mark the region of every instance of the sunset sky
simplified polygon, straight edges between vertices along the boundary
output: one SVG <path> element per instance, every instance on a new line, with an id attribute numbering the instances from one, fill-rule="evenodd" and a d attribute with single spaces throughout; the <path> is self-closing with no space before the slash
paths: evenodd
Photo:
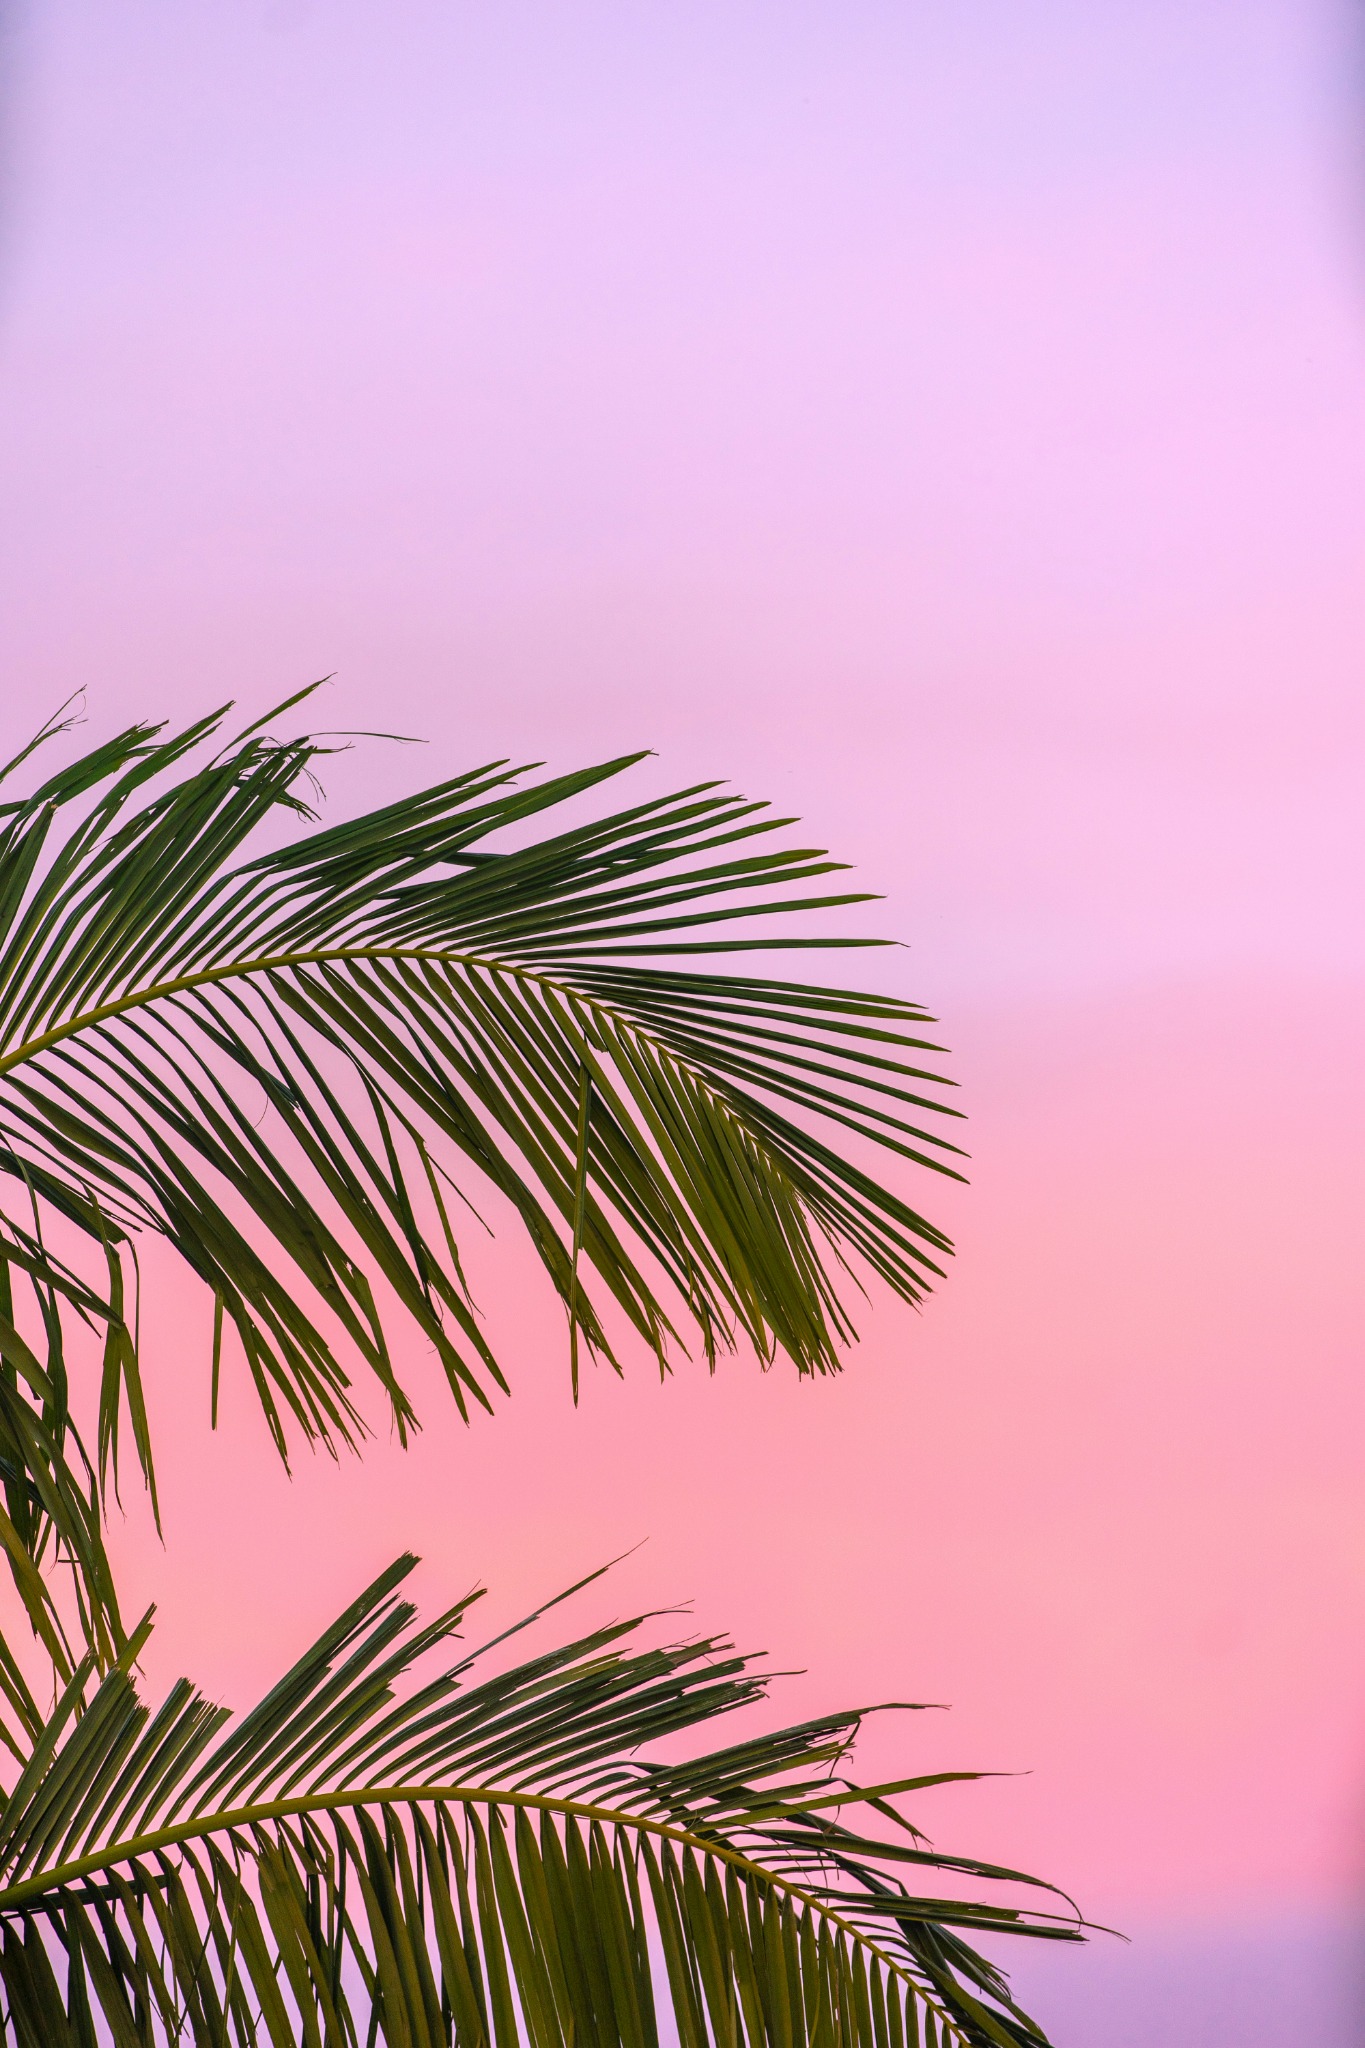
<path id="1" fill-rule="evenodd" d="M 970 1121 L 971 1188 L 916 1191 L 961 1246 L 949 1281 L 920 1316 L 877 1302 L 842 1379 L 810 1385 L 747 1365 L 593 1381 L 572 1411 L 560 1320 L 503 1248 L 482 1276 L 518 1370 L 506 1412 L 465 1432 L 415 1357 L 425 1432 L 416 1450 L 280 1475 L 241 1385 L 208 1435 L 205 1304 L 171 1272 L 152 1322 L 167 1515 L 164 1553 L 135 1507 L 117 1540 L 136 1590 L 162 1606 L 154 1672 L 183 1668 L 241 1700 L 369 1573 L 411 1544 L 429 1604 L 484 1578 L 502 1615 L 630 1546 L 606 1605 L 693 1603 L 697 1622 L 773 1652 L 790 1714 L 859 1698 L 946 1701 L 953 1711 L 869 1733 L 869 1771 L 968 1765 L 1022 1774 L 934 1795 L 939 1842 L 1035 1867 L 1137 1941 L 1035 1966 L 1042 2017 L 1094 2048 L 1349 2039 L 1329 1967 L 1365 1866 L 1365 857 L 1365 16 L 1311 0 L 617 0 L 195 0 L 33 0 L 4 14 L 0 191 L 0 739 L 18 741 L 78 687 L 95 737 L 130 716 L 187 716 L 235 694 L 250 713 L 329 672 L 320 723 L 421 735 L 421 750 L 370 742 L 335 764 L 329 816 L 503 754 L 565 766 L 647 745 L 641 790 L 719 774 L 793 812 L 880 894 L 863 927 L 907 943 L 857 968 L 936 1013 Z"/>

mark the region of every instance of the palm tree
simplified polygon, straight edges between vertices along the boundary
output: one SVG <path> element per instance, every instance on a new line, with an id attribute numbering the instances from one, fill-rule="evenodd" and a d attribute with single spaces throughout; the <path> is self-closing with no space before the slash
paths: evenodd
<path id="1" fill-rule="evenodd" d="M 416 1421 L 390 1337 L 404 1321 L 434 1350 L 461 1415 L 509 1387 L 467 1282 L 461 1236 L 482 1187 L 515 1216 L 563 1306 L 575 1394 L 582 1351 L 619 1369 L 630 1342 L 659 1364 L 737 1346 L 830 1373 L 854 1334 L 847 1293 L 872 1278 L 915 1303 L 941 1271 L 949 1241 L 870 1170 L 873 1150 L 954 1175 L 924 1012 L 898 999 L 717 969 L 714 954 L 848 943 L 772 922 L 863 899 L 828 890 L 835 863 L 767 836 L 788 823 L 710 783 L 589 817 L 576 802 L 640 757 L 540 781 L 495 762 L 342 825 L 310 831 L 314 765 L 332 743 L 269 731 L 299 697 L 224 744 L 222 711 L 177 731 L 135 725 L 0 808 L 0 1348 L 0 1536 L 34 1643 L 0 1637 L 0 1731 L 15 1777 L 0 1809 L 0 1966 L 10 2041 L 398 2043 L 656 2043 L 660 1998 L 681 2042 L 1037 2042 L 1042 2038 L 958 1929 L 1078 1936 L 1076 1918 L 1027 1912 L 1004 1897 L 921 1899 L 906 1888 L 907 1864 L 1013 1886 L 1020 1874 L 937 1854 L 889 1801 L 927 1781 L 861 1789 L 843 1773 L 857 1714 L 790 1728 L 682 1762 L 668 1742 L 764 1693 L 752 1661 L 715 1639 L 639 1648 L 631 1621 L 472 1681 L 473 1656 L 425 1675 L 470 1603 L 418 1628 L 393 1566 L 239 1724 L 182 1682 L 149 1714 L 133 1676 L 151 1623 L 125 1626 L 102 1535 L 125 1429 L 155 1509 L 155 1464 L 139 1361 L 136 1241 L 166 1239 L 212 1296 L 211 1403 L 225 1363 L 246 1366 L 276 1445 L 358 1446 L 367 1423 L 344 1360 L 366 1367 L 401 1438 Z M 6 780 L 73 722 L 59 715 L 2 774 Z M 571 821 L 537 839 L 529 821 L 568 804 Z M 861 1805 L 883 1824 L 875 1836 L 839 1816 Z"/>

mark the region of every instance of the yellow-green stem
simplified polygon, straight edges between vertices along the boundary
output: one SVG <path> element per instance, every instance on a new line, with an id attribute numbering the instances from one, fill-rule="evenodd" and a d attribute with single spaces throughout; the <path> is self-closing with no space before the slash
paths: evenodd
<path id="1" fill-rule="evenodd" d="M 109 1867 L 213 1834 L 294 1817 L 378 1805 L 474 1804 L 532 1809 L 653 1835 L 724 1862 L 812 1909 L 858 1944 L 927 2003 L 933 2004 L 919 1983 L 868 1935 L 809 1891 L 725 1845 L 647 1816 L 551 1796 L 476 1786 L 396 1785 L 341 1792 L 304 1795 L 201 1815 L 110 1846 L 0 1890 L 0 1914 L 12 1912 L 50 1893 Z M 951 2027 L 951 2017 L 935 2004 L 934 2008 Z"/>

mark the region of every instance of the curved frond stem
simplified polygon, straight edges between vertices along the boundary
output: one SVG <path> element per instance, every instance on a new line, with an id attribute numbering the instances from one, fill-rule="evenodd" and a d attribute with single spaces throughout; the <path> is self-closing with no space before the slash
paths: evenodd
<path id="1" fill-rule="evenodd" d="M 30 1904 L 45 1893 L 73 1884 L 109 1867 L 220 1834 L 292 1818 L 373 1807 L 439 1805 L 503 1808 L 571 1817 L 650 1836 L 710 1856 L 821 1912 L 832 1924 L 866 1943 L 865 1933 L 840 1916 L 820 1896 L 709 1833 L 700 1834 L 647 1815 L 576 1800 L 500 1787 L 427 1784 L 423 1785 L 381 1785 L 260 1802 L 200 1815 L 117 1843 L 0 1889 L 0 1916 Z M 824 1803 L 849 1805 L 874 1795 L 850 1791 Z M 884 1963 L 901 1973 L 896 1960 L 868 1944 Z M 1059 1923 L 1076 1928 L 1083 1924 L 1075 1914 L 1059 1918 Z M 812 1810 L 819 1802 L 809 1801 L 792 1811 Z"/>
<path id="2" fill-rule="evenodd" d="M 289 951 L 221 963 L 160 982 L 154 982 L 72 1016 L 33 1038 L 0 1053 L 0 1077 L 66 1040 L 102 1025 L 195 991 L 252 977 L 325 966 L 406 962 L 487 970 L 556 994 L 569 993 L 593 1012 L 668 1050 L 664 1041 L 643 1028 L 631 1012 L 584 987 L 570 977 L 527 966 L 514 958 L 487 952 L 432 946 L 406 946 L 391 944 L 358 944 Z M 857 943 L 873 945 L 883 942 L 872 940 Z"/>

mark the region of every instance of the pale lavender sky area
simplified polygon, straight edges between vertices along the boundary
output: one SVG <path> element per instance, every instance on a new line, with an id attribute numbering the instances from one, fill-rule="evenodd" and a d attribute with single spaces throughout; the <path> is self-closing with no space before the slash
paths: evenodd
<path id="1" fill-rule="evenodd" d="M 648 744 L 645 787 L 719 773 L 798 812 L 887 899 L 865 922 L 908 941 L 878 972 L 938 1012 L 971 1120 L 972 1189 L 936 1200 L 962 1255 L 922 1317 L 877 1305 L 843 1381 L 809 1388 L 749 1369 L 593 1384 L 573 1414 L 555 1314 L 493 1260 L 483 1285 L 519 1344 L 527 1390 L 491 1425 L 460 1431 L 430 1386 L 418 1450 L 281 1479 L 234 1390 L 215 1441 L 196 1362 L 203 1304 L 173 1282 L 156 1331 L 158 1409 L 185 1449 L 161 1554 L 135 1511 L 119 1538 L 130 1575 L 164 1613 L 158 1656 L 238 1698 L 396 1548 L 418 1547 L 429 1601 L 486 1577 L 502 1612 L 634 1543 L 608 1601 L 676 1601 L 807 1674 L 787 1687 L 791 1712 L 863 1696 L 948 1700 L 954 1711 L 869 1737 L 870 1766 L 974 1764 L 1027 1774 L 940 1795 L 939 1839 L 1042 1869 L 1136 1941 L 1020 1968 L 1065 2048 L 1349 2041 L 1365 1812 L 1365 962 L 1361 779 L 1365 750 L 1365 14 L 1308 0 L 842 0 L 840 5 L 321 0 L 37 0 L 8 14 L 0 284 L 0 739 L 13 739 L 82 686 L 94 733 L 131 714 L 189 714 L 234 693 L 252 710 L 331 670 L 324 722 L 423 734 L 424 751 L 371 748 L 337 765 L 333 810 L 498 754 L 571 763 Z"/>

